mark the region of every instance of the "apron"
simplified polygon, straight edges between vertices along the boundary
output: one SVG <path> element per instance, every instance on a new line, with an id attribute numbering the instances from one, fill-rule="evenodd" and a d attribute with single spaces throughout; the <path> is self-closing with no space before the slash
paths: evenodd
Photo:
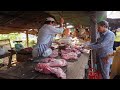
<path id="1" fill-rule="evenodd" d="M 40 55 L 41 57 L 44 52 L 45 51 L 49 48 L 50 48 L 51 44 L 52 46 L 52 41 L 53 37 L 51 37 L 50 41 L 46 44 L 39 44 L 38 49 L 38 58 Z"/>

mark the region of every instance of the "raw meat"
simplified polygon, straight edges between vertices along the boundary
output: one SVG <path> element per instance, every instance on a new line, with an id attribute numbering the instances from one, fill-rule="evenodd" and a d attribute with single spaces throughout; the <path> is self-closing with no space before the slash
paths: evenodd
<path id="1" fill-rule="evenodd" d="M 68 49 L 68 48 L 65 50 L 61 50 L 61 54 L 62 58 L 66 60 L 71 59 L 78 59 L 78 57 L 79 57 L 81 53 L 80 50 L 78 50 L 74 48 Z"/>
<path id="2" fill-rule="evenodd" d="M 61 50 L 61 54 L 62 53 L 66 52 L 65 53 L 75 52 L 76 54 L 80 54 L 81 53 L 79 49 L 80 48 L 70 47 L 72 48 L 69 47 L 64 50 Z"/>
<path id="3" fill-rule="evenodd" d="M 57 67 L 66 66 L 67 64 L 66 60 L 62 59 L 55 59 L 54 61 L 50 61 L 48 64 L 50 65 L 48 66 Z"/>
<path id="4" fill-rule="evenodd" d="M 42 60 L 43 63 L 47 63 L 49 66 L 56 67 L 66 66 L 67 64 L 66 60 L 62 59 L 57 59 L 51 58 L 47 58 Z"/>
<path id="5" fill-rule="evenodd" d="M 51 55 L 48 57 L 54 58 L 58 56 L 58 50 L 53 50 Z"/>
<path id="6" fill-rule="evenodd" d="M 30 52 L 34 49 L 30 47 L 27 48 L 24 48 L 25 51 Z"/>
<path id="7" fill-rule="evenodd" d="M 78 50 L 77 49 L 76 54 L 80 54 L 82 53 Z"/>
<path id="8" fill-rule="evenodd" d="M 36 67 L 35 66 L 35 70 L 45 74 L 51 74 L 51 73 L 55 74 L 58 78 L 65 79 L 66 79 L 66 75 L 63 70 L 59 67 L 54 67 L 54 68 L 49 66 L 49 64 L 47 63 L 38 63 Z"/>
<path id="9" fill-rule="evenodd" d="M 35 66 L 35 70 L 41 72 L 41 73 L 50 74 L 51 72 L 51 68 L 50 70 L 51 67 L 46 63 L 38 63 L 36 67 Z"/>
<path id="10" fill-rule="evenodd" d="M 52 58 L 44 58 L 46 59 L 42 59 L 41 62 L 46 63 L 51 62 L 49 61 L 54 61 L 56 59 Z"/>
<path id="11" fill-rule="evenodd" d="M 51 68 L 51 72 L 55 74 L 58 78 L 65 79 L 66 79 L 66 75 L 63 70 L 59 67 L 54 67 L 56 68 Z"/>
<path id="12" fill-rule="evenodd" d="M 76 53 L 76 52 L 80 51 L 79 50 L 75 48 L 71 48 L 71 51 Z"/>
<path id="13" fill-rule="evenodd" d="M 71 52 L 71 50 L 61 50 L 61 55 L 66 54 Z"/>
<path id="14" fill-rule="evenodd" d="M 62 53 L 62 58 L 66 60 L 71 59 L 78 59 L 77 54 L 74 52 L 69 52 L 71 53 L 63 54 Z"/>

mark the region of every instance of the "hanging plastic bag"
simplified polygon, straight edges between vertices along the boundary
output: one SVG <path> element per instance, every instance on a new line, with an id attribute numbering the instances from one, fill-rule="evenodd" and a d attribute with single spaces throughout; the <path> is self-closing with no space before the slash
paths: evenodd
<path id="1" fill-rule="evenodd" d="M 5 54 L 5 50 L 3 46 L 0 46 L 0 55 L 4 55 Z"/>

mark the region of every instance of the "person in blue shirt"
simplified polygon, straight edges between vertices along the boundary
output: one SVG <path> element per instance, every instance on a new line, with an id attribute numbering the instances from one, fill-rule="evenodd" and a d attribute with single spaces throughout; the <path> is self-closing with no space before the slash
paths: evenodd
<path id="1" fill-rule="evenodd" d="M 40 56 L 44 57 L 48 57 L 52 52 L 51 46 L 53 41 L 53 36 L 54 38 L 56 34 L 60 34 L 61 33 L 62 34 L 64 30 L 63 27 L 64 20 L 65 19 L 61 18 L 60 23 L 60 27 L 59 28 L 54 25 L 56 25 L 55 20 L 55 19 L 51 17 L 47 17 L 49 18 L 46 18 L 46 20 L 44 24 L 39 30 L 38 34 L 37 43 L 33 49 L 32 53 L 33 57 L 40 57 Z"/>
<path id="2" fill-rule="evenodd" d="M 115 35 L 112 31 L 108 30 L 109 25 L 107 21 L 103 20 L 104 21 L 100 21 L 98 24 L 98 32 L 100 33 L 100 37 L 97 41 L 96 43 L 92 43 L 87 46 L 87 48 L 90 48 L 96 50 L 97 55 L 98 67 L 100 69 L 103 79 L 109 79 L 110 77 L 109 78 L 110 67 L 112 63 L 112 57 L 107 56 L 112 53 L 113 53 L 113 47 L 114 43 Z"/>

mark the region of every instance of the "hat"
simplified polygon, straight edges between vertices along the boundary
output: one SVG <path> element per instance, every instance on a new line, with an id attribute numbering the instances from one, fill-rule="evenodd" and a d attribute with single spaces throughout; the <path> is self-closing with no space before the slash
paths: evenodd
<path id="1" fill-rule="evenodd" d="M 46 21 L 55 21 L 54 18 L 50 17 L 46 18 Z"/>

